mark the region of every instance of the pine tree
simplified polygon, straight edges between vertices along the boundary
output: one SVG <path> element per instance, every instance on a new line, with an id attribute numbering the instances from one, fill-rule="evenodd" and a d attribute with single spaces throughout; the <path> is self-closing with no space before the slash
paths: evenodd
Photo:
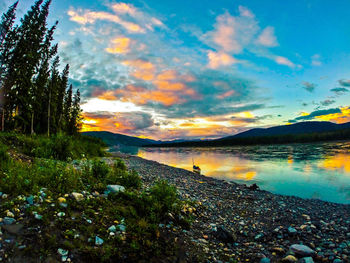
<path id="1" fill-rule="evenodd" d="M 2 15 L 0 25 L 0 98 L 1 120 L 1 130 L 4 131 L 5 129 L 5 109 L 7 94 L 4 84 L 4 78 L 6 74 L 7 65 L 10 58 L 10 53 L 14 45 L 15 41 L 15 35 L 14 33 L 16 29 L 13 28 L 14 21 L 16 17 L 15 13 L 18 3 L 18 1 L 13 4 L 13 5 L 9 7 L 8 11 Z"/>
<path id="2" fill-rule="evenodd" d="M 47 117 L 48 115 L 47 122 L 47 135 L 50 136 L 50 132 L 53 127 L 54 131 L 56 129 L 55 124 L 55 117 L 57 103 L 56 98 L 57 100 L 57 93 L 60 80 L 59 71 L 58 72 L 59 60 L 59 56 L 56 56 L 52 64 L 51 69 L 51 76 L 50 78 L 47 92 L 48 96 L 48 108 L 47 113 L 48 111 Z"/>
<path id="3" fill-rule="evenodd" d="M 64 101 L 66 90 L 68 85 L 69 65 L 67 64 L 64 69 L 60 77 L 60 81 L 57 92 L 57 113 L 56 111 L 57 116 L 58 116 L 56 125 L 59 132 L 62 131 L 63 125 L 63 119 Z"/>
<path id="4" fill-rule="evenodd" d="M 69 126 L 71 121 L 72 111 L 72 103 L 73 89 L 72 84 L 71 84 L 66 92 L 64 100 L 63 118 L 64 120 L 64 131 L 68 133 L 69 133 Z"/>
<path id="5" fill-rule="evenodd" d="M 74 96 L 74 98 L 72 108 L 72 112 L 69 130 L 68 133 L 72 135 L 77 134 L 81 128 L 82 124 L 82 118 L 81 113 L 82 111 L 80 107 L 80 93 L 79 88 Z"/>

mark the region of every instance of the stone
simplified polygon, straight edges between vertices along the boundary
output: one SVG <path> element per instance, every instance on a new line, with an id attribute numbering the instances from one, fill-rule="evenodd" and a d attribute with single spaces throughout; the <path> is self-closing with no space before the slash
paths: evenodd
<path id="1" fill-rule="evenodd" d="M 282 262 L 297 262 L 297 258 L 292 255 L 290 255 L 286 256 L 286 257 L 282 259 Z"/>
<path id="2" fill-rule="evenodd" d="M 126 230 L 126 226 L 124 224 L 120 224 L 116 226 L 121 230 L 119 231 L 125 232 Z"/>
<path id="3" fill-rule="evenodd" d="M 67 251 L 69 250 L 63 250 L 65 249 L 58 248 L 57 253 L 58 251 L 58 255 L 59 254 L 62 256 L 67 256 L 69 252 Z"/>
<path id="4" fill-rule="evenodd" d="M 216 232 L 214 232 L 215 237 L 219 240 L 225 243 L 231 243 L 235 242 L 236 238 L 234 235 L 223 226 L 218 226 Z"/>
<path id="5" fill-rule="evenodd" d="M 13 219 L 15 215 L 13 215 L 15 214 L 10 211 L 9 211 L 6 213 L 7 217 L 12 217 Z"/>
<path id="6" fill-rule="evenodd" d="M 84 197 L 81 193 L 73 192 L 72 195 L 75 199 L 75 200 L 79 202 L 85 199 L 84 198 Z"/>
<path id="7" fill-rule="evenodd" d="M 109 227 L 108 230 L 110 232 L 111 232 L 115 233 L 117 229 L 115 225 L 113 225 Z"/>
<path id="8" fill-rule="evenodd" d="M 111 192 L 112 193 L 124 192 L 125 191 L 125 187 L 120 185 L 107 185 L 107 191 Z"/>
<path id="9" fill-rule="evenodd" d="M 4 217 L 3 220 L 3 224 L 6 225 L 10 225 L 16 222 L 16 220 L 14 218 L 10 217 Z"/>
<path id="10" fill-rule="evenodd" d="M 296 254 L 296 255 L 305 256 L 311 256 L 315 255 L 315 251 L 308 247 L 308 246 L 298 244 L 294 244 L 290 246 L 290 250 Z"/>
<path id="11" fill-rule="evenodd" d="M 298 233 L 297 232 L 297 230 L 295 228 L 291 227 L 288 228 L 288 233 L 293 235 L 294 234 Z"/>
<path id="12" fill-rule="evenodd" d="M 29 205 L 33 205 L 34 203 L 34 199 L 33 195 L 29 195 L 31 196 L 26 197 L 26 200 Z"/>
<path id="13" fill-rule="evenodd" d="M 63 197 L 59 197 L 58 200 L 59 203 L 66 203 L 66 199 Z"/>
<path id="14" fill-rule="evenodd" d="M 297 262 L 300 263 L 314 263 L 313 258 L 311 257 L 305 257 L 301 259 Z"/>
<path id="15" fill-rule="evenodd" d="M 97 236 L 95 238 L 95 245 L 102 245 L 104 242 L 104 240 Z"/>
<path id="16" fill-rule="evenodd" d="M 271 262 L 269 258 L 265 257 L 261 259 L 260 262 L 261 263 L 270 263 Z"/>
<path id="17" fill-rule="evenodd" d="M 10 225 L 5 225 L 1 227 L 6 231 L 11 234 L 15 234 L 16 235 L 22 230 L 23 226 L 22 224 L 14 224 Z"/>
<path id="18" fill-rule="evenodd" d="M 36 213 L 35 216 L 34 214 L 35 219 L 40 220 L 42 220 L 42 215 Z"/>
<path id="19" fill-rule="evenodd" d="M 64 217 L 65 215 L 65 213 L 63 212 L 58 212 L 57 215 L 59 217 Z"/>

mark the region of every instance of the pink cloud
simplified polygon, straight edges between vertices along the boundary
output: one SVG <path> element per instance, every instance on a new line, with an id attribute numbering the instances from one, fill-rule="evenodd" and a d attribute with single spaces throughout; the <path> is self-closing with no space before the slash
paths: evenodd
<path id="1" fill-rule="evenodd" d="M 274 28 L 270 26 L 269 26 L 265 28 L 259 36 L 257 40 L 258 43 L 264 46 L 269 47 L 273 47 L 278 45 L 277 39 L 274 33 Z"/>

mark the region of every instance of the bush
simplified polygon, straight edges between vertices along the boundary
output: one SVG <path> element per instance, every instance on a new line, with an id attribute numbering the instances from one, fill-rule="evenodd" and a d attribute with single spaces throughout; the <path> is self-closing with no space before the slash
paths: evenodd
<path id="1" fill-rule="evenodd" d="M 156 211 L 155 212 L 160 215 L 165 215 L 169 212 L 171 212 L 178 201 L 179 201 L 175 186 L 173 186 L 169 185 L 167 181 L 163 180 L 157 182 L 156 183 L 150 190 L 150 195 L 154 205 Z"/>

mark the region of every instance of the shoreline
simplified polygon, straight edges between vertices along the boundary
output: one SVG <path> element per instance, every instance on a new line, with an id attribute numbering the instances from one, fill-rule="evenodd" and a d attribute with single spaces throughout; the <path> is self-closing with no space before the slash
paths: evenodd
<path id="1" fill-rule="evenodd" d="M 267 260 L 263 262 L 278 262 L 290 256 L 298 259 L 299 255 L 291 255 L 290 246 L 294 244 L 303 244 L 315 251 L 313 258 L 314 262 L 350 262 L 350 205 L 334 203 L 315 199 L 303 199 L 299 197 L 274 194 L 264 190 L 251 190 L 245 185 L 196 174 L 192 172 L 141 158 L 136 156 L 113 152 L 113 156 L 123 159 L 129 168 L 137 171 L 147 186 L 158 180 L 163 179 L 176 186 L 181 197 L 202 203 L 202 208 L 194 213 L 194 221 L 190 229 L 180 234 L 188 243 L 187 245 L 201 248 L 208 262 L 230 262 L 229 259 L 237 260 L 231 262 L 258 262 Z"/>

